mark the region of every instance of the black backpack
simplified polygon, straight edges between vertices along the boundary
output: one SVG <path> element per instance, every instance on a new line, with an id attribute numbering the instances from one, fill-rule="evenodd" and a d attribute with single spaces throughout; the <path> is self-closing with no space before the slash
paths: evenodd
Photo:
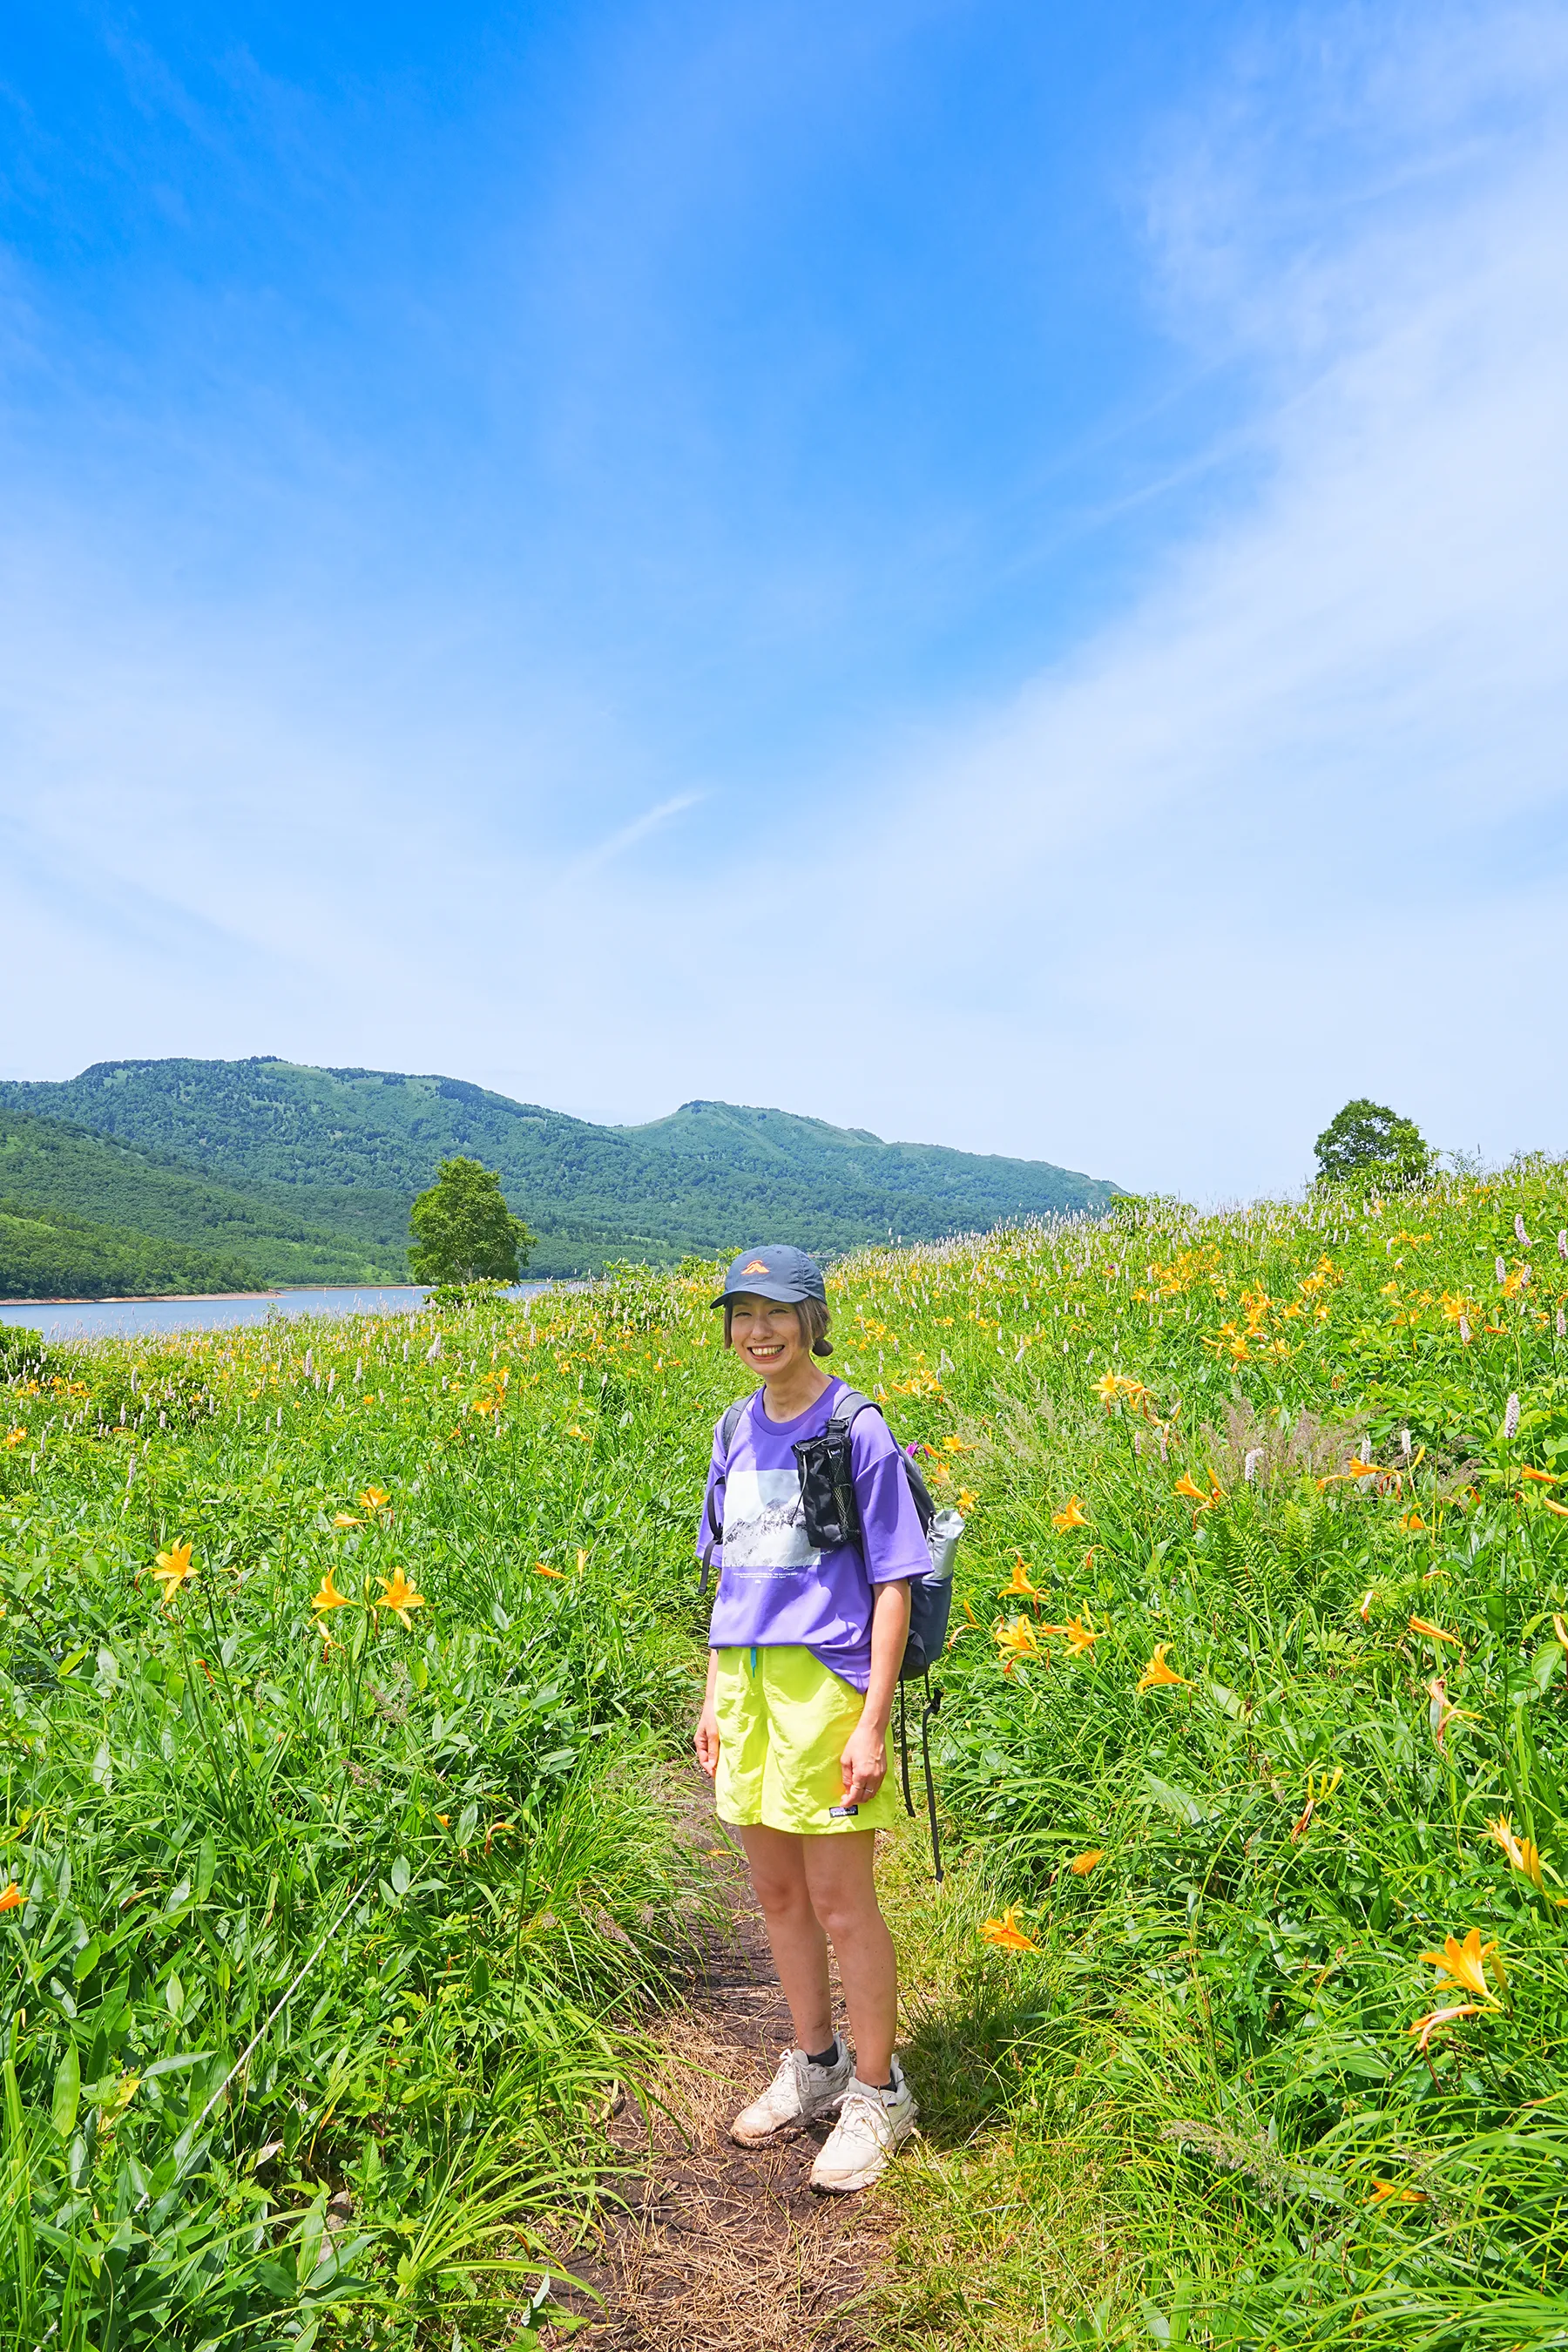
<path id="1" fill-rule="evenodd" d="M 907 1811 L 912 1816 L 904 1686 L 910 1680 L 923 1679 L 927 1699 L 921 1714 L 921 1748 L 936 1881 L 942 1879 L 929 1741 L 930 1724 L 941 1708 L 942 1693 L 931 1686 L 929 1674 L 942 1654 L 951 1611 L 953 1558 L 964 1521 L 951 1507 L 939 1510 L 912 1456 L 900 1447 L 899 1457 L 931 1558 L 931 1570 L 910 1580 L 910 1619 L 900 1678 L 899 1725 L 901 1787 Z M 800 1475 L 804 1525 L 809 1541 L 820 1549 L 838 1549 L 859 1538 L 861 1528 L 852 1475 L 851 1436 L 854 1421 L 863 1410 L 881 1411 L 880 1406 L 859 1392 L 846 1388 L 823 1432 L 793 1446 Z M 722 1528 L 710 1490 L 707 1508 L 710 1537 L 703 1549 L 700 1592 L 705 1592 L 715 1548 L 722 1541 Z M 745 1398 L 728 1407 L 719 1429 L 725 1467 L 741 1419 L 753 1399 Z"/>

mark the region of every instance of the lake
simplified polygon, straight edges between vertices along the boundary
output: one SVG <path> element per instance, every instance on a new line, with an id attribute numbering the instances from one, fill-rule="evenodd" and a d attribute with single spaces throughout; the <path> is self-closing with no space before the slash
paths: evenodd
<path id="1" fill-rule="evenodd" d="M 289 1289 L 226 1297 L 169 1297 L 95 1301 L 0 1302 L 0 1323 L 39 1329 L 47 1339 L 63 1341 L 260 1324 L 273 1312 L 288 1318 L 414 1313 L 427 1297 L 426 1286 L 366 1286 Z M 515 1285 L 510 1297 L 532 1296 L 549 1286 L 541 1280 Z"/>

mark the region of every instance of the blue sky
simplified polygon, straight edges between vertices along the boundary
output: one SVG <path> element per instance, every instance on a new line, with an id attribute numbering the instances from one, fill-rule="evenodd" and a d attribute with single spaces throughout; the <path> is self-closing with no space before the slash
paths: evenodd
<path id="1" fill-rule="evenodd" d="M 1140 1185 L 1223 1197 L 1300 1181 L 1318 1128 L 1352 1092 L 1393 1100 L 1445 1145 L 1568 1145 L 1563 1006 L 1568 551 L 1568 13 L 1560 6 L 1022 5 L 1001 0 L 573 6 L 17 4 L 0 36 L 0 921 L 16 973 L 0 1069 L 45 1077 L 116 1055 L 251 1053 L 454 1073 L 595 1118 L 649 1118 L 696 1094 L 776 1103 L 896 1135 L 1047 1157 Z"/>

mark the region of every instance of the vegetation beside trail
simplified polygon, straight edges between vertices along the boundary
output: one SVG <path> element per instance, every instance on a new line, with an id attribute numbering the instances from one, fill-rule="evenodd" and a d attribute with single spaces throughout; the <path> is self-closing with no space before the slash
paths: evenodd
<path id="1" fill-rule="evenodd" d="M 1100 1223 L 855 1257 L 830 1276 L 839 1370 L 885 1400 L 938 1492 L 969 1515 L 939 1733 L 951 1874 L 934 1890 L 913 1828 L 890 1859 L 910 1979 L 907 2051 L 928 2130 L 891 2179 L 902 2234 L 876 2325 L 901 2344 L 1547 2347 L 1567 2329 L 1563 2083 L 1568 1419 L 1564 1170 L 1536 1164 L 1384 1201 L 1344 1187 L 1226 1217 L 1128 1201 Z M 46 1354 L 0 1391 L 0 1576 L 8 1751 L 0 1943 L 6 2021 L 0 2210 L 0 2344 L 241 2343 L 516 2341 L 542 2264 L 571 2259 L 611 2158 L 603 2124 L 696 1903 L 661 1775 L 685 1744 L 700 1634 L 690 1553 L 711 1417 L 738 1388 L 696 1267 L 625 1270 L 593 1291 Z"/>

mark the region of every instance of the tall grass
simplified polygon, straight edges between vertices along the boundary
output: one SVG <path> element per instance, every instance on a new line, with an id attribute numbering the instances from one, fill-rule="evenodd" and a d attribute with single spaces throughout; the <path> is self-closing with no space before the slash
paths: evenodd
<path id="1" fill-rule="evenodd" d="M 939 1732 L 957 1866 L 942 1895 L 900 1854 L 911 2060 L 929 2135 L 893 2188 L 907 2217 L 884 2323 L 900 2341 L 1536 2347 L 1564 2341 L 1564 1625 L 1568 1591 L 1564 1171 L 1536 1163 L 1389 1202 L 1337 1194 L 1205 1219 L 1173 1203 L 1125 1202 L 1106 1221 L 854 1258 L 832 1276 L 838 1370 L 876 1393 L 969 1522 Z M 423 1316 L 89 1349 L 14 1374 L 0 1402 L 0 1563 L 6 1738 L 0 2317 L 15 2346 L 360 2340 L 505 2339 L 536 2313 L 539 2271 L 570 2257 L 614 2164 L 602 2125 L 692 1904 L 661 1775 L 684 1736 L 700 1639 L 689 1553 L 712 1416 L 739 1385 L 691 1276 L 626 1271 L 590 1291 Z"/>

